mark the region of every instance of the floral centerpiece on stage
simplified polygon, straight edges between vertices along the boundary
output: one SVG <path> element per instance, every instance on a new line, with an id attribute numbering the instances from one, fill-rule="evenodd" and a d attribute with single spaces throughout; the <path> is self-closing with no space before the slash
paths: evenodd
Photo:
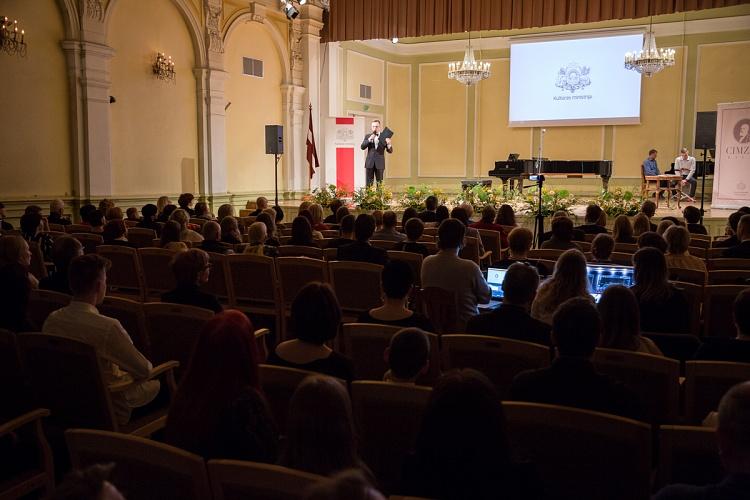
<path id="1" fill-rule="evenodd" d="M 578 199 L 567 190 L 563 189 L 558 189 L 542 188 L 542 215 L 546 217 L 550 216 L 558 211 L 565 211 L 570 215 L 572 207 L 578 203 Z M 530 188 L 522 195 L 524 203 L 524 211 L 530 215 L 537 215 L 539 206 L 539 188 L 535 186 Z"/>
<path id="2" fill-rule="evenodd" d="M 410 207 L 415 209 L 418 211 L 422 211 L 426 210 L 425 201 L 429 196 L 435 196 L 438 200 L 438 205 L 447 203 L 447 197 L 442 189 L 436 188 L 432 188 L 426 185 L 422 185 L 420 186 L 408 186 L 407 189 L 398 200 L 399 205 L 404 209 Z"/>
<path id="3" fill-rule="evenodd" d="M 340 188 L 333 184 L 330 184 L 322 188 L 316 188 L 310 193 L 304 196 L 303 197 L 303 201 L 308 201 L 319 204 L 324 208 L 327 208 L 332 200 L 338 198 L 338 199 L 347 198 L 351 196 L 350 192 L 344 189 Z"/>
<path id="4" fill-rule="evenodd" d="M 352 200 L 355 206 L 361 210 L 384 210 L 389 209 L 393 198 L 393 193 L 383 182 L 377 182 L 367 186 L 355 190 L 352 196 Z"/>
<path id="5" fill-rule="evenodd" d="M 636 194 L 634 189 L 630 190 L 625 190 L 619 187 L 613 190 L 603 191 L 595 201 L 604 211 L 608 217 L 616 217 L 620 215 L 624 215 L 631 216 L 635 215 L 639 212 L 642 201 L 641 196 Z"/>
<path id="6" fill-rule="evenodd" d="M 502 187 L 494 188 L 478 184 L 463 191 L 453 200 L 453 204 L 457 206 L 463 203 L 469 203 L 473 208 L 475 213 L 479 213 L 484 207 L 489 205 L 496 208 L 503 204 L 508 204 L 517 212 L 522 212 L 527 208 L 524 202 L 522 193 L 520 191 L 503 189 Z"/>

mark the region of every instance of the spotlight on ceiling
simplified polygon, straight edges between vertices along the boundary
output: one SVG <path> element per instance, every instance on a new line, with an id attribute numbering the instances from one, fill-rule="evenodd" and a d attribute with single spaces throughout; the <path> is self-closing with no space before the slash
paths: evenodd
<path id="1" fill-rule="evenodd" d="M 291 20 L 295 19 L 299 14 L 299 10 L 293 5 L 291 1 L 287 1 L 282 7 L 288 19 Z"/>

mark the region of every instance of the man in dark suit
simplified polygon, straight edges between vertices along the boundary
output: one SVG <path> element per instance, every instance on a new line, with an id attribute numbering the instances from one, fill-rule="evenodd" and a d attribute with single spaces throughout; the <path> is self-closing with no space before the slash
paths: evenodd
<path id="1" fill-rule="evenodd" d="M 741 217 L 738 226 L 737 237 L 740 242 L 739 244 L 728 248 L 722 253 L 723 257 L 730 258 L 750 258 L 750 214 L 746 214 Z"/>
<path id="2" fill-rule="evenodd" d="M 376 226 L 374 217 L 372 215 L 363 213 L 356 218 L 354 227 L 355 239 L 354 243 L 339 247 L 337 251 L 337 259 L 344 261 L 352 261 L 367 262 L 381 265 L 385 265 L 388 261 L 388 256 L 385 250 L 371 246 L 369 240 L 373 235 Z"/>
<path id="3" fill-rule="evenodd" d="M 695 355 L 695 359 L 702 360 L 728 361 L 733 362 L 750 363 L 750 287 L 739 293 L 733 304 L 733 317 L 737 332 L 737 336 L 732 338 L 720 337 L 706 337 L 703 344 Z"/>
<path id="4" fill-rule="evenodd" d="M 602 326 L 599 314 L 595 306 L 590 300 L 578 297 L 570 299 L 562 303 L 553 316 L 552 333 L 552 342 L 557 352 L 557 356 L 550 367 L 522 372 L 514 378 L 511 388 L 511 399 L 516 400 L 568 406 L 603 412 L 638 419 L 641 415 L 640 405 L 636 396 L 622 384 L 596 371 L 591 359 L 599 340 Z"/>
<path id="5" fill-rule="evenodd" d="M 438 199 L 435 195 L 431 195 L 426 198 L 425 204 L 426 209 L 418 214 L 419 219 L 424 223 L 437 222 L 437 217 L 436 211 L 438 204 Z"/>
<path id="6" fill-rule="evenodd" d="M 546 345 L 550 345 L 550 327 L 546 324 L 531 317 L 529 313 L 539 282 L 539 275 L 535 267 L 524 263 L 516 262 L 509 267 L 502 285 L 504 294 L 502 304 L 490 312 L 477 315 L 469 320 L 466 333 L 471 334 L 495 336 L 536 343 Z"/>
<path id="7" fill-rule="evenodd" d="M 364 138 L 361 148 L 363 150 L 367 150 L 367 156 L 365 161 L 366 175 L 366 185 L 368 186 L 372 184 L 374 180 L 382 183 L 385 166 L 385 152 L 392 153 L 393 149 L 390 137 L 384 140 L 380 140 L 381 124 L 380 120 L 372 120 L 371 127 L 372 133 Z"/>

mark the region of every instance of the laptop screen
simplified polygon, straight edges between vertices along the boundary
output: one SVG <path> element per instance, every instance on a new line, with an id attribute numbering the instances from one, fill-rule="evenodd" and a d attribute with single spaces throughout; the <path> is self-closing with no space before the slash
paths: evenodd
<path id="1" fill-rule="evenodd" d="M 628 287 L 632 286 L 634 271 L 632 267 L 625 266 L 605 265 L 597 265 L 589 264 L 587 267 L 587 275 L 589 282 L 589 291 L 597 303 L 598 303 L 604 290 L 608 287 L 614 285 L 622 285 Z"/>
<path id="2" fill-rule="evenodd" d="M 503 295 L 502 284 L 508 269 L 489 268 L 487 272 L 487 282 L 492 292 L 492 299 L 502 299 Z"/>

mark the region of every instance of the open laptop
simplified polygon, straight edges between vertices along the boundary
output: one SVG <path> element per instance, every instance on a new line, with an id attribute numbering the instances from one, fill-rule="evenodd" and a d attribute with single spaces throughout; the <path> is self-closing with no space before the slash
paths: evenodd
<path id="1" fill-rule="evenodd" d="M 492 292 L 492 300 L 502 300 L 503 296 L 502 284 L 508 269 L 491 268 L 490 266 L 487 271 L 487 282 Z"/>
<path id="2" fill-rule="evenodd" d="M 634 278 L 634 271 L 632 267 L 628 266 L 609 265 L 587 264 L 587 276 L 589 283 L 589 291 L 597 303 L 598 303 L 604 290 L 608 287 L 614 285 L 622 285 L 628 287 L 632 286 Z"/>

